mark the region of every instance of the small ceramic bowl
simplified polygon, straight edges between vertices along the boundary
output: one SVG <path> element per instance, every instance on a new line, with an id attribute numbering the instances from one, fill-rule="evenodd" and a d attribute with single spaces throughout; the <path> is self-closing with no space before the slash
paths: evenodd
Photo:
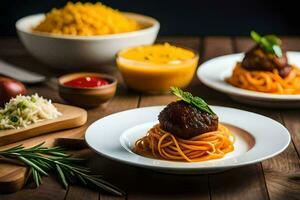
<path id="1" fill-rule="evenodd" d="M 64 75 L 58 78 L 59 91 L 59 95 L 66 101 L 74 105 L 76 105 L 82 107 L 95 107 L 100 105 L 103 104 L 109 100 L 114 97 L 117 87 L 117 79 L 112 76 L 104 74 L 98 73 L 92 73 L 84 72 L 82 73 L 75 73 Z M 67 86 L 63 84 L 67 82 L 75 79 L 77 78 L 84 77 L 87 76 L 94 76 L 107 80 L 110 84 L 102 86 L 90 88 L 77 87 Z"/>
<path id="2" fill-rule="evenodd" d="M 191 81 L 195 72 L 199 58 L 198 53 L 191 49 L 184 47 L 180 47 L 194 53 L 194 57 L 184 60 L 178 63 L 159 64 L 151 63 L 124 58 L 122 55 L 122 53 L 137 47 L 132 47 L 123 50 L 118 53 L 116 61 L 118 67 L 127 86 L 132 89 L 140 92 L 151 93 L 165 93 L 169 92 L 171 86 L 176 86 L 182 88 L 186 88 Z"/>

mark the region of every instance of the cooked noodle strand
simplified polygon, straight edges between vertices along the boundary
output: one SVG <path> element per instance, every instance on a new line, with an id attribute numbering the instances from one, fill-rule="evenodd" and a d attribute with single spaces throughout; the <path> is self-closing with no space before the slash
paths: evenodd
<path id="1" fill-rule="evenodd" d="M 229 83 L 234 86 L 244 89 L 260 92 L 279 94 L 300 94 L 300 69 L 293 66 L 292 70 L 287 77 L 283 78 L 281 77 L 276 69 L 272 72 L 266 71 L 249 71 L 245 69 L 241 66 L 241 63 L 237 63 L 234 69 L 231 77 L 226 80 Z"/>
<path id="2" fill-rule="evenodd" d="M 194 137 L 187 140 L 178 138 L 173 135 L 172 134 L 161 129 L 159 123 L 152 128 L 148 132 L 146 136 L 136 141 L 134 151 L 139 154 L 145 156 L 169 160 L 186 161 L 191 162 L 195 162 L 209 160 L 224 157 L 225 154 L 234 150 L 234 137 L 226 127 L 220 124 L 218 126 L 218 130 L 202 134 Z"/>

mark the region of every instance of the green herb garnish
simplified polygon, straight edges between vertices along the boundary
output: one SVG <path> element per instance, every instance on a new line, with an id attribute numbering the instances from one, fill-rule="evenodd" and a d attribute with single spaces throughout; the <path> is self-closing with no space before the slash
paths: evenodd
<path id="1" fill-rule="evenodd" d="M 172 93 L 184 101 L 196 107 L 200 110 L 208 113 L 214 115 L 216 115 L 204 100 L 199 97 L 194 97 L 191 93 L 187 92 L 185 92 L 179 88 L 177 87 L 171 87 L 170 89 Z"/>
<path id="2" fill-rule="evenodd" d="M 261 48 L 263 48 L 266 52 L 274 54 L 278 57 L 282 57 L 282 51 L 280 47 L 280 46 L 282 43 L 280 39 L 277 36 L 273 35 L 260 36 L 257 32 L 253 31 L 252 30 L 250 34 L 252 38 L 257 44 L 259 44 Z"/>
<path id="3" fill-rule="evenodd" d="M 37 100 L 35 96 L 31 96 L 31 100 L 34 104 L 35 102 L 36 104 Z"/>
<path id="4" fill-rule="evenodd" d="M 19 121 L 19 117 L 14 115 L 15 116 L 11 116 L 10 118 L 10 121 L 14 124 L 18 124 Z"/>
<path id="5" fill-rule="evenodd" d="M 22 101 L 17 104 L 17 108 L 22 109 L 20 110 L 24 110 L 28 107 L 28 103 L 26 101 Z"/>
<path id="6" fill-rule="evenodd" d="M 43 147 L 43 143 L 37 145 L 30 148 L 24 148 L 24 146 L 20 145 L 6 150 L 0 151 L 0 158 L 3 158 L 9 161 L 10 160 L 14 163 L 18 162 L 22 165 L 26 165 L 30 168 L 29 175 L 31 175 L 37 187 L 42 183 L 42 176 L 47 176 L 50 171 L 56 171 L 59 179 L 66 190 L 71 182 L 79 182 L 86 186 L 86 185 L 90 184 L 113 194 L 121 196 L 124 192 L 101 178 L 97 175 L 90 174 L 90 169 L 78 164 L 85 159 L 76 158 L 72 157 L 64 152 L 62 148 L 58 147 L 50 147 L 52 148 Z"/>

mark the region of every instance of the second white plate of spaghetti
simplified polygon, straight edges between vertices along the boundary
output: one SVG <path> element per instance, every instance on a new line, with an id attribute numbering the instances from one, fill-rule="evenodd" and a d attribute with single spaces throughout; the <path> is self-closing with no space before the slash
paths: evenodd
<path id="1" fill-rule="evenodd" d="M 233 54 L 217 57 L 207 61 L 200 65 L 197 71 L 197 75 L 201 82 L 209 87 L 224 93 L 228 94 L 231 98 L 235 100 L 243 103 L 262 106 L 267 107 L 300 107 L 300 94 L 276 94 L 272 93 L 260 92 L 244 89 L 234 86 L 228 83 L 227 79 L 232 76 L 234 70 L 237 65 L 237 62 L 241 62 L 245 56 L 242 52 L 238 54 Z M 290 63 L 297 69 L 300 65 L 300 52 L 293 52 L 289 51 L 291 52 L 287 52 L 287 57 Z M 298 88 L 300 88 L 299 75 L 294 76 L 292 73 L 290 78 L 294 78 L 294 82 L 298 82 Z M 258 78 L 256 81 L 257 82 L 263 81 Z"/>
<path id="2" fill-rule="evenodd" d="M 287 129 L 279 123 L 267 117 L 257 114 L 232 108 L 216 106 L 210 106 L 219 119 L 219 127 L 218 131 L 212 132 L 216 135 L 207 135 L 202 137 L 201 146 L 195 147 L 199 144 L 189 140 L 184 140 L 178 139 L 175 144 L 170 135 L 165 135 L 169 139 L 161 142 L 159 149 L 150 150 L 148 154 L 140 152 L 136 147 L 136 142 L 145 137 L 147 133 L 154 137 L 159 137 L 164 140 L 161 136 L 155 136 L 157 130 L 158 116 L 165 106 L 154 106 L 129 110 L 113 114 L 96 121 L 87 129 L 85 137 L 87 144 L 94 150 L 101 155 L 114 160 L 136 166 L 168 173 L 185 174 L 197 174 L 212 173 L 228 169 L 256 163 L 275 156 L 283 151 L 288 145 L 290 141 L 290 135 Z M 176 144 L 184 149 L 184 145 L 190 145 L 193 149 L 210 148 L 211 142 L 215 142 L 220 135 L 221 143 L 212 147 L 213 150 L 205 156 L 196 155 L 192 152 L 184 150 L 184 154 L 188 156 L 193 162 L 185 160 L 175 160 L 182 154 L 173 154 L 177 149 Z M 141 147 L 151 145 L 144 141 Z M 221 151 L 227 154 L 220 156 Z M 169 156 L 174 160 L 168 160 Z M 205 158 L 202 162 L 199 158 Z"/>

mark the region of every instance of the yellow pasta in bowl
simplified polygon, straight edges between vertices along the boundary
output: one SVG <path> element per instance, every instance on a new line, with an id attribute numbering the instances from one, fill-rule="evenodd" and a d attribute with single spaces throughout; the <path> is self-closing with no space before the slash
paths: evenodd
<path id="1" fill-rule="evenodd" d="M 68 2 L 64 7 L 59 9 L 53 8 L 50 12 L 46 14 L 45 19 L 35 27 L 33 29 L 34 32 L 41 32 L 54 34 L 73 35 L 83 36 L 102 35 L 130 32 L 138 30 L 142 28 L 140 24 L 135 20 L 128 17 L 119 11 L 113 9 L 98 2 L 94 4 L 90 3 L 84 3 L 78 2 L 76 3 Z"/>
<path id="2" fill-rule="evenodd" d="M 134 46 L 153 44 L 157 36 L 160 26 L 159 22 L 154 18 L 139 14 L 134 13 L 122 12 L 111 8 L 100 3 L 67 3 L 63 8 L 53 9 L 48 14 L 36 14 L 24 17 L 20 19 L 16 22 L 16 29 L 21 41 L 30 53 L 39 60 L 46 64 L 59 69 L 70 69 L 86 67 L 96 69 L 101 65 L 114 62 L 116 53 L 123 49 Z"/>

